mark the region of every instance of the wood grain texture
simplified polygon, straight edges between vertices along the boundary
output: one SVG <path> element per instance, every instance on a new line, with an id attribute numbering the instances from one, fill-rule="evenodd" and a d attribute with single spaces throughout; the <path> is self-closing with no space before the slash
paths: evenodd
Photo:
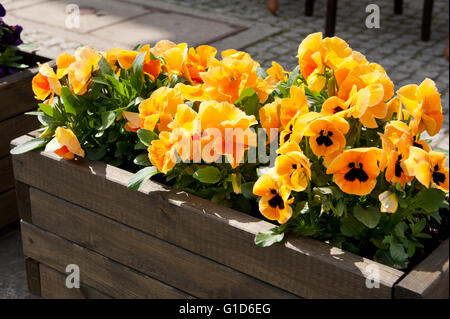
<path id="1" fill-rule="evenodd" d="M 449 299 L 449 239 L 446 239 L 443 243 L 401 280 L 395 287 L 394 294 L 394 298 L 402 299 L 405 298 L 429 298 L 434 299 L 436 298 Z"/>
<path id="2" fill-rule="evenodd" d="M 27 283 L 29 292 L 37 296 L 41 296 L 41 292 L 40 271 L 40 267 L 39 262 L 31 258 L 27 257 L 25 257 L 25 268 L 27 276 Z"/>
<path id="3" fill-rule="evenodd" d="M 255 247 L 254 236 L 260 231 L 266 231 L 273 227 L 272 224 L 185 193 L 175 191 L 154 182 L 148 182 L 140 192 L 126 190 L 126 185 L 131 173 L 102 163 L 84 160 L 64 161 L 51 154 L 45 153 L 32 152 L 13 156 L 15 175 L 18 180 L 56 196 L 178 246 L 252 276 L 296 295 L 308 298 L 391 298 L 393 285 L 404 274 L 402 272 L 308 238 L 289 238 L 285 243 L 266 248 Z M 365 285 L 370 265 L 377 265 L 381 280 L 379 289 L 368 289 Z"/>
<path id="4" fill-rule="evenodd" d="M 15 184 L 17 209 L 18 215 L 21 219 L 30 223 L 32 222 L 30 202 L 29 185 L 23 183 L 19 181 L 16 181 Z"/>
<path id="5" fill-rule="evenodd" d="M 33 188 L 30 190 L 33 224 L 39 227 L 94 251 L 123 264 L 197 297 L 207 298 L 295 298 L 295 296 L 234 270 L 158 239 L 70 203 Z"/>
<path id="6" fill-rule="evenodd" d="M 80 284 L 80 288 L 67 288 L 66 283 L 67 274 L 64 274 L 42 264 L 40 264 L 40 271 L 41 293 L 41 297 L 48 299 L 110 299 L 112 298 L 103 293 L 93 288 L 88 286 L 81 282 Z"/>
<path id="7" fill-rule="evenodd" d="M 0 79 L 0 122 L 6 119 L 16 116 L 25 112 L 37 109 L 38 101 L 34 98 L 34 94 L 32 90 L 32 79 L 39 69 L 35 62 L 46 62 L 50 60 L 46 58 L 25 53 L 25 60 L 24 62 L 33 67 L 15 74 L 10 75 Z M 50 65 L 54 66 L 55 62 L 51 60 Z"/>
<path id="8" fill-rule="evenodd" d="M 4 193 L 0 194 L 0 228 L 10 224 L 18 219 L 17 207 L 16 198 L 16 194 L 14 188 Z"/>
<path id="9" fill-rule="evenodd" d="M 9 155 L 10 147 L 10 141 L 32 130 L 39 128 L 40 124 L 36 116 L 24 115 L 19 115 L 0 122 L 0 157 L 4 156 Z"/>
<path id="10" fill-rule="evenodd" d="M 0 158 L 0 193 L 4 192 L 14 187 L 14 179 L 12 165 L 11 157 L 10 156 L 6 156 L 2 158 Z"/>
<path id="11" fill-rule="evenodd" d="M 114 298 L 163 298 L 167 299 L 178 298 L 189 298 L 190 296 L 176 289 L 166 285 L 156 280 L 133 270 L 107 258 L 43 230 L 26 222 L 22 221 L 21 226 L 22 238 L 25 255 L 60 272 L 65 272 L 66 266 L 70 264 L 75 264 L 79 266 L 80 270 L 80 276 L 85 284 L 90 286 Z"/>

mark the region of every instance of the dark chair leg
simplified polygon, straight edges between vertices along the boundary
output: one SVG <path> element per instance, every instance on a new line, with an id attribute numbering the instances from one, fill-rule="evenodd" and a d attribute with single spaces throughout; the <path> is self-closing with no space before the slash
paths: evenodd
<path id="1" fill-rule="evenodd" d="M 394 0 L 394 14 L 402 14 L 403 12 L 403 0 Z"/>
<path id="2" fill-rule="evenodd" d="M 313 15 L 314 7 L 314 0 L 306 0 L 305 5 L 305 15 L 307 16 L 311 16 Z"/>
<path id="3" fill-rule="evenodd" d="M 434 1 L 432 0 L 424 0 L 423 13 L 422 26 L 421 39 L 424 41 L 430 41 L 432 16 L 433 6 Z"/>
<path id="4" fill-rule="evenodd" d="M 325 23 L 325 35 L 326 37 L 330 37 L 334 36 L 335 30 L 336 21 L 337 9 L 337 0 L 327 0 L 326 25 Z"/>

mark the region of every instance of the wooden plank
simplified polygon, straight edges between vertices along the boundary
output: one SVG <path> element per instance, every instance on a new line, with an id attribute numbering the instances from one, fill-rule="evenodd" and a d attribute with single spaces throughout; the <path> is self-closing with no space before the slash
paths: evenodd
<path id="1" fill-rule="evenodd" d="M 41 296 L 41 292 L 40 271 L 40 266 L 38 262 L 32 258 L 26 257 L 25 260 L 25 268 L 27 276 L 27 280 L 28 288 L 29 292 L 37 296 Z"/>
<path id="2" fill-rule="evenodd" d="M 41 297 L 48 299 L 110 299 L 112 298 L 103 293 L 81 282 L 80 284 L 80 288 L 67 288 L 65 282 L 68 274 L 63 274 L 51 268 L 41 264 L 40 267 Z"/>
<path id="3" fill-rule="evenodd" d="M 30 201 L 29 186 L 19 181 L 16 181 L 15 184 L 16 195 L 16 199 L 18 215 L 21 219 L 30 223 L 32 222 L 31 211 Z"/>
<path id="4" fill-rule="evenodd" d="M 139 192 L 127 190 L 126 185 L 132 173 L 98 162 L 90 162 L 86 160 L 64 161 L 49 153 L 31 152 L 12 156 L 16 179 L 51 194 L 186 249 L 297 295 L 308 298 L 391 298 L 393 285 L 401 278 L 403 272 L 377 263 L 308 238 L 289 238 L 285 243 L 266 248 L 256 247 L 253 241 L 256 233 L 274 228 L 272 224 L 182 192 L 178 192 L 150 180 Z M 370 289 L 366 287 L 366 278 L 374 265 L 378 268 L 380 276 L 380 289 Z M 23 137 L 13 143 L 23 142 L 28 137 Z"/>
<path id="5" fill-rule="evenodd" d="M 16 200 L 16 194 L 14 188 L 4 193 L 0 194 L 0 228 L 10 224 L 18 219 L 17 207 Z"/>
<path id="6" fill-rule="evenodd" d="M 14 187 L 14 179 L 12 165 L 11 157 L 10 156 L 6 156 L 2 158 L 0 158 L 0 193 L 1 193 Z"/>
<path id="7" fill-rule="evenodd" d="M 205 298 L 295 298 L 295 296 L 234 270 L 158 239 L 77 206 L 33 188 L 30 189 L 33 224 L 55 234 L 101 254 L 188 293 L 196 297 Z"/>
<path id="8" fill-rule="evenodd" d="M 38 128 L 39 128 L 40 124 L 36 116 L 26 115 L 19 115 L 1 122 L 0 123 L 0 157 L 8 155 L 10 150 L 10 141 L 15 138 L 27 133 Z"/>
<path id="9" fill-rule="evenodd" d="M 424 260 L 418 265 L 397 284 L 396 285 L 394 291 L 394 298 L 404 299 L 405 298 L 436 298 L 449 299 L 449 240 L 448 238 Z"/>
<path id="10" fill-rule="evenodd" d="M 6 119 L 16 116 L 25 112 L 37 109 L 38 101 L 34 98 L 34 94 L 32 90 L 32 79 L 39 69 L 36 65 L 37 61 L 44 62 L 49 61 L 47 58 L 25 53 L 26 61 L 23 62 L 33 67 L 15 74 L 10 75 L 0 79 L 0 122 Z M 51 60 L 50 65 L 54 66 L 56 62 Z"/>
<path id="11" fill-rule="evenodd" d="M 80 276 L 86 284 L 106 294 L 116 298 L 189 298 L 190 296 L 178 290 L 102 256 L 98 254 L 43 230 L 22 220 L 21 225 L 22 238 L 24 250 L 24 254 L 36 260 L 40 263 L 55 269 L 60 272 L 64 272 L 67 265 L 72 264 L 78 265 L 80 270 Z"/>

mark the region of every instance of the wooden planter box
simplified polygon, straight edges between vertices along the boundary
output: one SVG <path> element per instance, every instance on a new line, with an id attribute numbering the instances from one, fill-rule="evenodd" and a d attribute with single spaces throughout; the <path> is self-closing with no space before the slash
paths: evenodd
<path id="1" fill-rule="evenodd" d="M 36 117 L 23 115 L 24 112 L 35 110 L 37 107 L 37 102 L 31 89 L 31 83 L 34 76 L 38 71 L 37 62 L 45 62 L 49 59 L 27 53 L 21 53 L 25 56 L 23 62 L 34 67 L 15 74 L 0 78 L 0 228 L 18 219 L 15 197 L 14 182 L 11 159 L 9 155 L 10 145 L 11 140 L 35 129 L 39 127 L 39 123 Z"/>
<path id="2" fill-rule="evenodd" d="M 341 298 L 361 298 L 448 297 L 449 277 L 448 239 L 409 274 L 338 249 L 309 238 L 290 238 L 284 243 L 265 248 L 254 245 L 255 233 L 273 228 L 273 224 L 150 181 L 139 192 L 127 190 L 126 185 L 131 173 L 103 163 L 85 160 L 65 161 L 52 154 L 41 152 L 31 152 L 13 156 L 14 173 L 18 186 L 18 201 L 20 208 L 23 245 L 30 291 L 43 297 L 96 298 Z M 65 287 L 66 267 L 75 263 L 80 269 L 81 287 L 70 289 Z M 376 267 L 380 279 L 379 288 L 366 288 L 366 280 Z M 30 136 L 22 136 L 11 143 L 17 145 L 29 140 Z"/>

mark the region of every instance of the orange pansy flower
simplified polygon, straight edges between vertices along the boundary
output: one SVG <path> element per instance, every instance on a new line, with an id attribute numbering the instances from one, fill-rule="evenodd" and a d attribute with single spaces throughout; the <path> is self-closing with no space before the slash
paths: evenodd
<path id="1" fill-rule="evenodd" d="M 101 54 L 89 47 L 81 47 L 76 50 L 75 55 L 75 61 L 68 67 L 67 71 L 70 84 L 74 93 L 78 95 L 81 95 L 85 93 L 91 77 L 92 72 L 98 69 L 98 63 L 101 58 Z"/>
<path id="2" fill-rule="evenodd" d="M 280 183 L 279 178 L 274 171 L 268 173 L 261 176 L 255 183 L 253 189 L 254 194 L 261 197 L 259 204 L 259 209 L 263 216 L 270 220 L 277 220 L 280 224 L 287 222 L 292 215 L 292 209 L 290 205 L 294 200 L 294 198 L 289 199 L 290 193 L 287 187 L 286 187 Z"/>
<path id="3" fill-rule="evenodd" d="M 285 185 L 291 189 L 298 192 L 305 190 L 308 186 L 308 182 L 311 178 L 311 171 L 309 159 L 304 155 L 299 146 L 299 145 L 293 142 L 288 142 L 283 147 L 278 150 L 281 155 L 277 157 L 275 164 L 276 172 Z"/>
<path id="4" fill-rule="evenodd" d="M 272 134 L 271 133 L 271 128 L 279 129 L 281 124 L 279 117 L 279 110 L 282 100 L 276 96 L 274 102 L 266 104 L 260 108 L 259 113 L 261 127 L 265 129 L 268 137 L 268 142 L 270 142 L 277 136 Z"/>
<path id="5" fill-rule="evenodd" d="M 445 192 L 449 192 L 449 171 L 448 167 L 445 167 L 446 157 L 443 153 L 433 151 L 427 152 L 424 150 L 417 147 L 411 146 L 409 158 L 405 162 L 405 166 L 409 175 L 415 177 L 420 183 L 426 187 L 433 187 L 438 188 Z"/>
<path id="6" fill-rule="evenodd" d="M 313 120 L 307 127 L 304 136 L 309 136 L 309 143 L 314 154 L 319 157 L 322 156 L 327 156 L 335 152 L 344 148 L 346 144 L 345 134 L 349 131 L 350 126 L 346 120 L 337 116 L 330 116 Z"/>
<path id="7" fill-rule="evenodd" d="M 140 128 L 140 118 L 139 113 L 135 112 L 133 112 L 123 111 L 123 117 L 128 121 L 125 125 L 124 127 L 126 131 L 133 132 L 137 132 Z"/>
<path id="8" fill-rule="evenodd" d="M 147 99 L 141 102 L 139 106 L 140 122 L 140 127 L 149 130 L 153 131 L 160 120 L 166 124 L 170 123 L 176 112 L 178 104 L 184 104 L 184 100 L 178 90 L 166 87 L 160 87 L 152 93 L 152 95 Z M 164 125 L 161 125 L 160 130 L 165 129 Z"/>
<path id="9" fill-rule="evenodd" d="M 419 132 L 423 132 L 425 130 L 432 136 L 436 135 L 441 129 L 444 118 L 442 112 L 442 108 L 440 95 L 433 80 L 426 78 L 419 86 L 414 84 L 408 85 L 401 88 L 397 91 L 397 95 L 406 109 L 414 118 L 417 121 Z"/>
<path id="10" fill-rule="evenodd" d="M 383 153 L 381 149 L 375 148 L 357 148 L 346 150 L 335 158 L 330 164 L 327 169 L 327 174 L 334 174 L 334 181 L 345 193 L 362 196 L 370 193 L 376 185 L 378 176 L 380 172 L 379 163 Z"/>
<path id="11" fill-rule="evenodd" d="M 346 42 L 336 37 L 322 39 L 322 33 L 318 32 L 310 35 L 303 40 L 299 46 L 298 51 L 299 64 L 301 73 L 305 78 L 308 84 L 309 89 L 316 92 L 320 92 L 326 85 L 326 79 L 324 75 L 325 71 L 325 67 L 336 69 L 347 57 L 351 56 L 352 51 Z"/>
<path id="12" fill-rule="evenodd" d="M 291 120 L 297 113 L 304 114 L 309 113 L 309 107 L 307 99 L 305 94 L 305 90 L 303 85 L 299 87 L 293 85 L 290 89 L 290 97 L 282 99 L 281 102 L 280 115 L 280 119 L 282 127 L 286 127 Z"/>
<path id="13" fill-rule="evenodd" d="M 51 98 L 56 94 L 60 96 L 61 86 L 58 77 L 48 63 L 41 65 L 39 63 L 39 72 L 33 77 L 32 82 L 32 88 L 36 99 L 41 100 L 45 100 L 50 94 Z"/>
<path id="14" fill-rule="evenodd" d="M 46 146 L 45 151 L 50 151 L 65 159 L 69 160 L 74 158 L 74 155 L 77 155 L 81 157 L 85 157 L 85 151 L 81 147 L 79 142 L 76 136 L 72 131 L 72 130 L 61 127 L 58 127 L 55 131 L 55 136 Z"/>
<path id="15" fill-rule="evenodd" d="M 58 79 L 62 78 L 63 76 L 67 75 L 68 71 L 68 69 L 72 63 L 76 62 L 76 57 L 69 53 L 63 53 L 58 56 L 56 60 L 57 70 L 57 75 Z"/>
<path id="16" fill-rule="evenodd" d="M 199 73 L 207 71 L 209 64 L 210 59 L 216 57 L 217 49 L 207 45 L 201 45 L 195 49 L 190 47 L 187 54 L 187 58 L 184 64 L 183 71 L 183 76 L 192 84 L 204 83 Z"/>

